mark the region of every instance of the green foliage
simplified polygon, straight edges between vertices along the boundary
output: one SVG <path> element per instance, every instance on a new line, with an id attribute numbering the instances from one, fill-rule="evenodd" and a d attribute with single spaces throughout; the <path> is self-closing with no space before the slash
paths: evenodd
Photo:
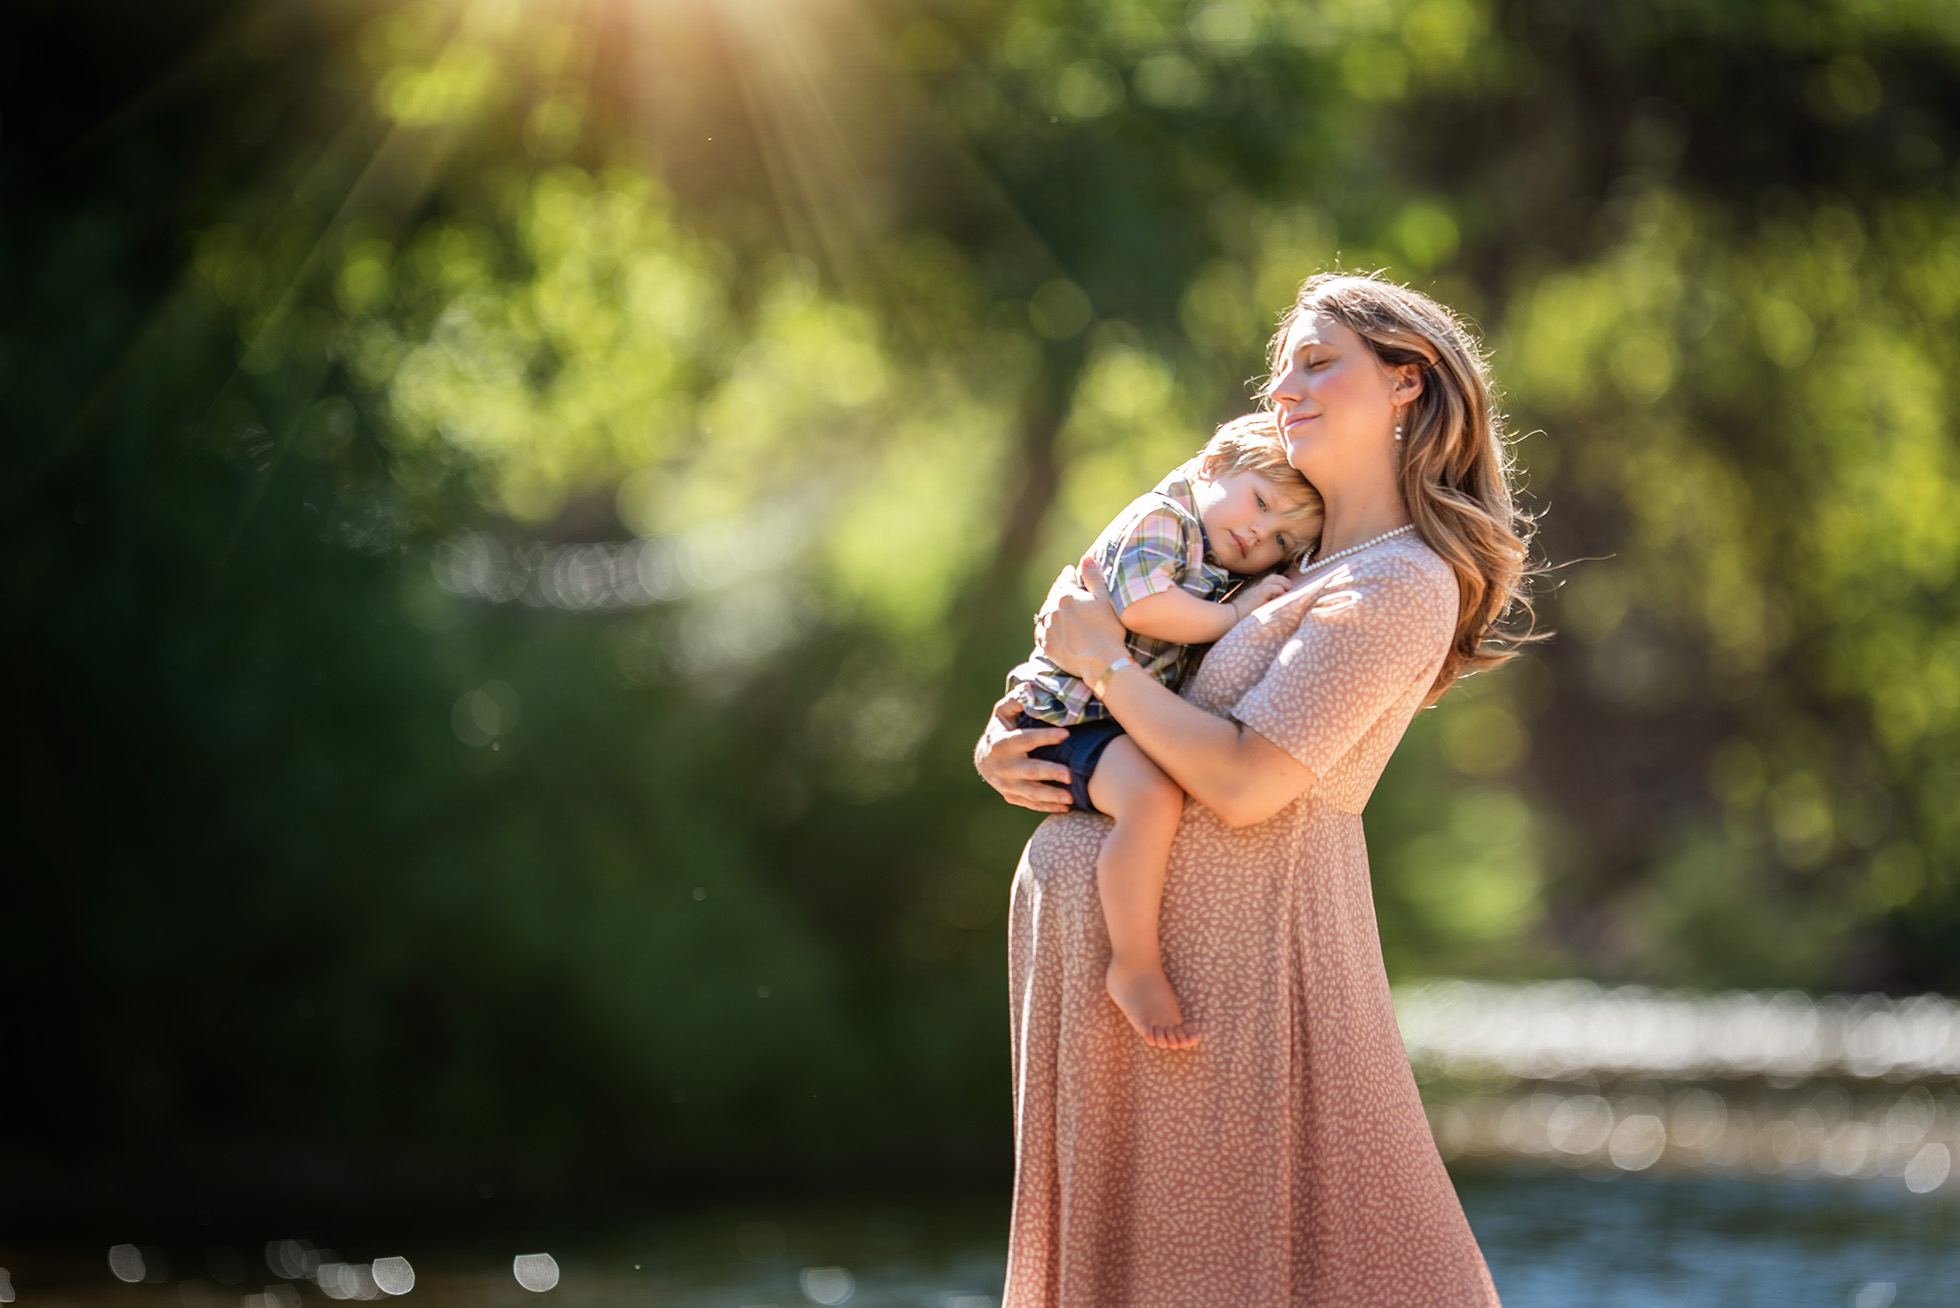
<path id="1" fill-rule="evenodd" d="M 5 176 L 29 197 L 3 216 L 9 661 L 38 693 L 17 722 L 9 816 L 30 932 L 4 965 L 21 1047 L 82 1075 L 31 1092 L 64 1151 L 204 1140 L 561 1182 L 581 1174 L 771 1178 L 998 1172 L 1007 1146 L 1001 923 L 1016 851 L 1032 824 L 972 779 L 965 752 L 1048 580 L 1117 509 L 1247 404 L 1267 336 L 1301 276 L 1327 265 L 1385 267 L 1474 315 L 1487 331 L 1553 561 L 1539 612 L 1559 637 L 1420 717 L 1369 810 L 1380 916 L 1393 973 L 1571 973 L 1713 985 L 1953 985 L 1960 669 L 1953 410 L 1960 248 L 1948 104 L 1960 34 L 1937 4 L 1491 4 L 1478 0 L 1060 0 L 622 5 L 602 12 L 478 0 L 159 12 L 108 42 L 87 84 L 55 85 L 19 55 L 116 26 L 110 5 L 24 15 L 9 84 L 72 101 L 92 136 L 6 110 Z M 197 35 L 205 60 L 120 119 L 106 116 Z"/>
<path id="2" fill-rule="evenodd" d="M 1624 236 L 1590 269 L 1544 277 L 1521 301 L 1504 357 L 1517 394 L 1553 429 L 1586 428 L 1590 439 L 1564 477 L 1590 500 L 1617 502 L 1624 514 L 1623 556 L 1574 579 L 1568 601 L 1572 644 L 1588 648 L 1609 693 L 1650 711 L 1695 705 L 1731 733 L 1707 754 L 1705 784 L 1722 809 L 1720 838 L 1669 833 L 1655 872 L 1664 886 L 1702 877 L 1760 886 L 1760 913 L 1740 912 L 1723 888 L 1653 902 L 1638 912 L 1660 956 L 1677 956 L 1687 905 L 1706 901 L 1710 933 L 1757 919 L 1804 961 L 1759 972 L 1818 986 L 1838 975 L 1846 936 L 1921 899 L 1950 893 L 1940 872 L 1960 855 L 1943 830 L 1960 696 L 1952 588 L 1960 546 L 1949 507 L 1960 488 L 1950 423 L 1960 229 L 1952 213 L 1917 196 L 1884 200 L 1862 215 L 1844 202 L 1787 199 L 1748 225 L 1662 189 L 1630 206 Z M 1812 926 L 1781 923 L 1784 876 L 1824 911 Z"/>

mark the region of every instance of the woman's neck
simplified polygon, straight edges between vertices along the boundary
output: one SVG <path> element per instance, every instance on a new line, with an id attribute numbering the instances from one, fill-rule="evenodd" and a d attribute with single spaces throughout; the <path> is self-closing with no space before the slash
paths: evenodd
<path id="1" fill-rule="evenodd" d="M 1337 551 L 1350 548 L 1410 523 L 1411 518 L 1399 486 L 1392 480 L 1372 478 L 1362 484 L 1320 487 L 1326 511 L 1321 543 L 1314 556 L 1323 558 Z"/>

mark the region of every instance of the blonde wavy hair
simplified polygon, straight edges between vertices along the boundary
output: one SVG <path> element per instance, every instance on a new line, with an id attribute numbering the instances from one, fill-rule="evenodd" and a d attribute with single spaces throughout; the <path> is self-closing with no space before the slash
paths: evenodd
<path id="1" fill-rule="evenodd" d="M 1301 316 L 1320 311 L 1358 333 L 1385 366 L 1413 365 L 1421 371 L 1424 385 L 1403 411 L 1402 492 L 1418 536 L 1452 567 L 1459 589 L 1459 609 L 1453 642 L 1427 698 L 1433 703 L 1460 676 L 1493 668 L 1516 656 L 1517 646 L 1543 637 L 1531 628 L 1529 544 L 1534 523 L 1515 503 L 1507 418 L 1497 409 L 1485 353 L 1474 332 L 1451 310 L 1425 295 L 1377 274 L 1322 273 L 1306 279 L 1269 350 L 1273 377 L 1286 367 L 1282 354 L 1288 333 Z M 1504 630 L 1500 624 L 1513 615 L 1522 616 L 1522 630 Z"/>

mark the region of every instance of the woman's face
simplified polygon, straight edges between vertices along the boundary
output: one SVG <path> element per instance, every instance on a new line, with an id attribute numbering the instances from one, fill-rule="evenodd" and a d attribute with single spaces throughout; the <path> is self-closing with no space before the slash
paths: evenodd
<path id="1" fill-rule="evenodd" d="M 1295 314 L 1286 336 L 1275 377 L 1268 389 L 1291 464 L 1317 483 L 1346 464 L 1377 453 L 1392 440 L 1398 407 L 1414 398 L 1413 369 L 1388 369 L 1359 334 L 1322 311 Z"/>

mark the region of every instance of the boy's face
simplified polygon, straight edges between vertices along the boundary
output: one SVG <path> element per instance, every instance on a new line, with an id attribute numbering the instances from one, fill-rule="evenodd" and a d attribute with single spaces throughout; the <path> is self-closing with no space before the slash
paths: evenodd
<path id="1" fill-rule="evenodd" d="M 1193 482 L 1193 489 L 1212 554 L 1219 564 L 1235 574 L 1261 573 L 1278 565 L 1314 534 L 1317 519 L 1299 514 L 1295 505 L 1284 498 L 1269 480 L 1257 472 L 1243 471 L 1216 478 L 1201 474 Z"/>

